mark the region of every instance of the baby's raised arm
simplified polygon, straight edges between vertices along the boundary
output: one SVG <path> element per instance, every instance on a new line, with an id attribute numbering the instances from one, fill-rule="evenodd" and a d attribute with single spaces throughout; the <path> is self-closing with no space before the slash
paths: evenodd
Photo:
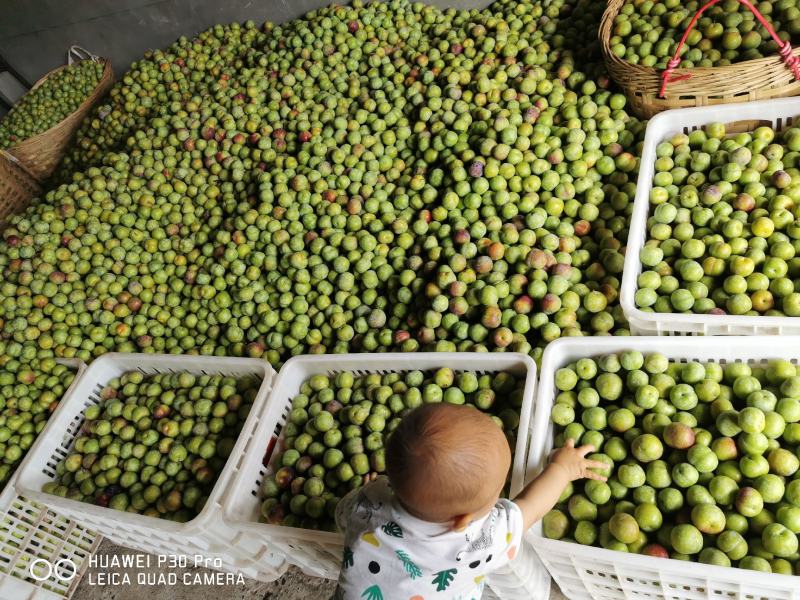
<path id="1" fill-rule="evenodd" d="M 608 469 L 608 464 L 598 461 L 586 459 L 586 455 L 594 451 L 594 447 L 590 444 L 575 448 L 574 440 L 568 439 L 564 447 L 555 450 L 549 463 L 538 477 L 533 481 L 513 500 L 519 507 L 523 515 L 524 530 L 526 531 L 554 507 L 566 486 L 572 481 L 583 478 L 587 478 L 605 481 L 606 477 L 590 469 Z"/>

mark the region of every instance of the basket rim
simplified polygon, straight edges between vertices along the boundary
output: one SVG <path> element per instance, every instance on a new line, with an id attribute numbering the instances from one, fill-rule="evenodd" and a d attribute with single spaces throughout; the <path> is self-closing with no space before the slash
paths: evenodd
<path id="1" fill-rule="evenodd" d="M 37 189 L 37 194 L 41 193 L 43 189 L 40 182 L 36 176 L 26 167 L 24 163 L 15 156 L 9 152 L 9 149 L 4 149 L 0 148 L 0 160 L 4 160 L 11 165 L 12 168 L 17 168 L 23 172 L 30 180 L 30 184 Z"/>
<path id="2" fill-rule="evenodd" d="M 25 139 L 12 146 L 0 150 L 8 154 L 12 154 L 19 149 L 25 149 L 29 146 L 33 146 L 39 143 L 55 130 L 59 128 L 66 122 L 81 112 L 89 109 L 96 100 L 94 97 L 107 80 L 113 83 L 114 77 L 111 60 L 103 57 L 98 60 L 104 65 L 103 72 L 96 86 L 78 107 L 60 121 L 48 129 L 33 136 Z M 70 66 L 71 65 L 61 65 L 47 73 L 34 84 L 27 93 L 36 89 L 52 76 Z"/>

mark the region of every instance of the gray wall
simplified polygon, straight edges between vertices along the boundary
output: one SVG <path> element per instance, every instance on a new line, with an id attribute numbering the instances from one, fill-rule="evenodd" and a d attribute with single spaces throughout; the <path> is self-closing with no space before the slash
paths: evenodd
<path id="1" fill-rule="evenodd" d="M 48 71 L 64 63 L 66 49 L 73 44 L 81 45 L 95 53 L 112 58 L 117 74 L 122 73 L 149 48 L 164 48 L 181 35 L 190 36 L 215 24 L 251 19 L 258 23 L 268 20 L 282 22 L 331 3 L 331 0 L 0 0 L 0 54 L 30 84 Z M 431 5 L 473 8 L 488 5 L 490 0 L 427 0 Z"/>

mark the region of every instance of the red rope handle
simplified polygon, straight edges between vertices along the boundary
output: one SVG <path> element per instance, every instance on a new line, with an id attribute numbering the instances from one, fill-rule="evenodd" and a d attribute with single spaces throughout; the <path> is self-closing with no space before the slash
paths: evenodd
<path id="1" fill-rule="evenodd" d="M 710 0 L 695 14 L 680 41 L 673 56 L 668 62 L 667 67 L 661 74 L 662 83 L 659 94 L 659 98 L 664 98 L 668 83 L 689 79 L 692 75 L 689 73 L 673 78 L 672 74 L 681 62 L 680 53 L 690 33 L 701 16 L 707 9 L 719 2 L 719 0 Z M 796 80 L 800 80 L 800 59 L 792 54 L 792 47 L 789 41 L 784 42 L 779 37 L 771 25 L 752 3 L 750 0 L 737 0 L 751 11 L 779 46 L 779 54 L 786 65 L 792 72 Z"/>

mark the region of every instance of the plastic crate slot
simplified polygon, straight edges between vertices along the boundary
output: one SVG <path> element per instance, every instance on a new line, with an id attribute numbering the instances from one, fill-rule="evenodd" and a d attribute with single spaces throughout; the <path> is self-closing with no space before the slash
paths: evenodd
<path id="1" fill-rule="evenodd" d="M 38 520 L 39 516 L 39 511 L 30 510 L 28 511 L 12 513 L 12 517 L 16 522 L 21 523 L 34 524 Z"/>

